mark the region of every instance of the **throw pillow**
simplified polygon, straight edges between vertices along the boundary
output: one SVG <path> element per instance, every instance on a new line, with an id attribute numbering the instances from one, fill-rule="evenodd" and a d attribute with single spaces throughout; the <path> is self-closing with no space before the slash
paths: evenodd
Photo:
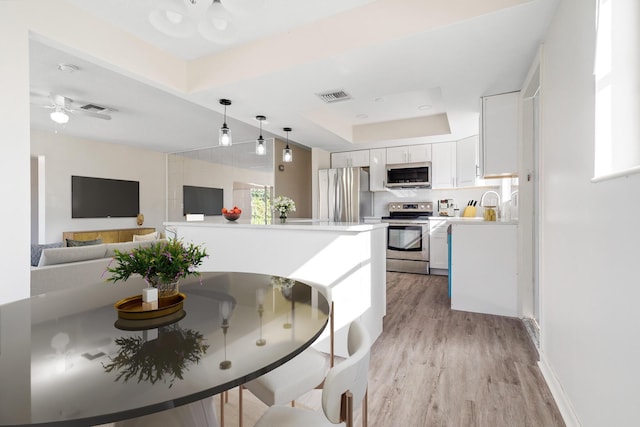
<path id="1" fill-rule="evenodd" d="M 148 234 L 142 235 L 133 235 L 133 240 L 134 242 L 141 241 L 148 241 L 157 240 L 157 232 L 153 232 Z"/>
<path id="2" fill-rule="evenodd" d="M 31 266 L 38 266 L 39 260 L 40 260 L 43 249 L 54 248 L 59 248 L 64 247 L 64 242 L 55 242 L 57 243 L 43 244 L 31 244 Z"/>
<path id="3" fill-rule="evenodd" d="M 40 267 L 48 265 L 64 264 L 73 262 L 104 258 L 106 251 L 106 245 L 101 244 L 99 245 L 92 245 L 81 247 L 68 247 L 44 249 L 38 265 Z"/>
<path id="4" fill-rule="evenodd" d="M 85 240 L 87 241 L 80 240 L 66 239 L 66 246 L 69 247 L 88 246 L 102 244 L 103 242 L 102 238 L 98 238 L 94 240 Z"/>

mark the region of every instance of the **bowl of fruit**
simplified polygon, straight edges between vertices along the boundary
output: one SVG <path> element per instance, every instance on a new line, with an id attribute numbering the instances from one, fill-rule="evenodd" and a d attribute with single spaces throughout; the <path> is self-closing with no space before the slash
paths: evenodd
<path id="1" fill-rule="evenodd" d="M 242 212 L 241 209 L 236 206 L 235 205 L 232 209 L 222 208 L 221 212 L 222 212 L 223 216 L 229 221 L 233 221 L 237 220 L 240 216 Z"/>

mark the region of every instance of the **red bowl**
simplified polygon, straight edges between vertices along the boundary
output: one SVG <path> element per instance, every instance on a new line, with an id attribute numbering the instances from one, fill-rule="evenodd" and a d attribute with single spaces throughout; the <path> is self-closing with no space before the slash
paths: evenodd
<path id="1" fill-rule="evenodd" d="M 238 219 L 239 218 L 241 214 L 237 213 L 223 213 L 223 215 L 226 219 L 230 221 L 234 221 Z"/>

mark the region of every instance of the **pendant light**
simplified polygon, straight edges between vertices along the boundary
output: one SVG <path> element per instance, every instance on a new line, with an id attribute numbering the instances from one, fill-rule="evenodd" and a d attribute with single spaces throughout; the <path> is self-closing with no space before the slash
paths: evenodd
<path id="1" fill-rule="evenodd" d="M 266 148 L 265 141 L 262 135 L 262 122 L 267 119 L 266 118 L 265 116 L 258 115 L 260 116 L 256 116 L 256 121 L 257 119 L 260 123 L 260 134 L 257 140 L 256 141 L 256 155 L 266 155 Z"/>
<path id="2" fill-rule="evenodd" d="M 231 105 L 231 101 L 226 99 L 220 99 L 220 104 L 224 106 L 224 121 L 222 126 L 219 131 L 219 146 L 232 146 L 232 138 L 231 131 L 228 127 L 226 121 L 226 106 Z"/>
<path id="3" fill-rule="evenodd" d="M 293 130 L 289 127 L 286 127 L 282 129 L 287 133 L 286 140 L 286 146 L 283 150 L 283 154 L 282 158 L 283 162 L 292 162 L 293 160 L 293 154 L 292 150 L 289 146 L 289 140 L 288 135 L 291 130 Z"/>

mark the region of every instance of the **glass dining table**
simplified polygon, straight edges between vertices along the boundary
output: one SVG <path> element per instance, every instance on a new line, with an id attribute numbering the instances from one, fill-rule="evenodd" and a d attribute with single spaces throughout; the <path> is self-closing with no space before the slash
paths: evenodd
<path id="1" fill-rule="evenodd" d="M 127 290 L 119 289 L 120 284 L 106 283 L 102 286 L 54 292 L 0 306 L 0 426 L 37 425 L 84 426 L 104 424 L 148 415 L 205 399 L 258 377 L 290 360 L 309 346 L 324 332 L 329 316 L 329 303 L 318 290 L 306 283 L 276 276 L 229 272 L 225 273 L 203 273 L 199 280 L 179 286 L 184 298 L 181 308 L 165 316 L 142 319 L 127 319 L 114 306 Z"/>

